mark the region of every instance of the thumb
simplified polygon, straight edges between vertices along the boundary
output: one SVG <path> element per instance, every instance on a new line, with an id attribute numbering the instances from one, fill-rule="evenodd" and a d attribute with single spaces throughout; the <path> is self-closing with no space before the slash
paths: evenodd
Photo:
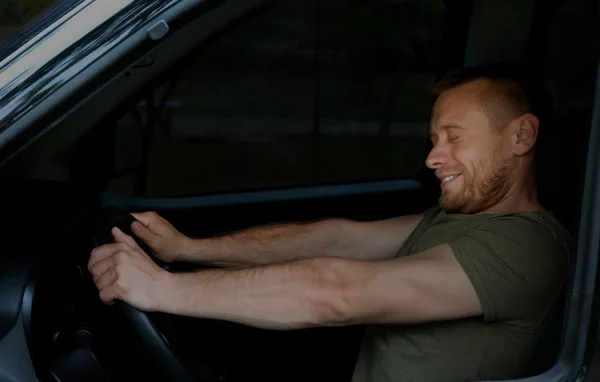
<path id="1" fill-rule="evenodd" d="M 116 242 L 121 243 L 125 243 L 135 249 L 139 248 L 138 244 L 135 241 L 132 237 L 124 233 L 123 231 L 116 227 L 114 227 L 112 231 L 113 236 Z"/>
<path id="2" fill-rule="evenodd" d="M 146 242 L 149 243 L 154 239 L 155 234 L 150 231 L 145 225 L 138 221 L 134 221 L 131 225 L 131 228 L 134 234 Z"/>

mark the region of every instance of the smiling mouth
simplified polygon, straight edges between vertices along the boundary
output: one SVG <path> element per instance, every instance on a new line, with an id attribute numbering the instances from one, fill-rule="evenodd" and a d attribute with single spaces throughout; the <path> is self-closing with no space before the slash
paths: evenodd
<path id="1" fill-rule="evenodd" d="M 460 175 L 450 175 L 452 176 L 448 176 L 442 179 L 441 180 L 441 184 L 444 185 L 444 184 L 449 182 L 453 180 L 459 176 Z"/>

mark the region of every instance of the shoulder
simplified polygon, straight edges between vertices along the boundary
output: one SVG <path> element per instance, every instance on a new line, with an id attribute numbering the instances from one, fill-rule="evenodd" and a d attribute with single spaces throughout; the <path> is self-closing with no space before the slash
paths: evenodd
<path id="1" fill-rule="evenodd" d="M 482 219 L 472 228 L 456 238 L 456 251 L 469 253 L 476 249 L 482 255 L 486 252 L 489 256 L 502 259 L 506 266 L 514 267 L 525 273 L 540 271 L 544 268 L 552 268 L 556 267 L 563 269 L 569 255 L 572 240 L 569 234 L 551 214 L 544 212 L 503 214 L 491 215 Z"/>
<path id="2" fill-rule="evenodd" d="M 523 254 L 527 254 L 527 258 L 534 258 L 541 256 L 546 258 L 550 255 L 562 257 L 569 252 L 572 244 L 572 237 L 564 227 L 549 213 L 541 210 L 540 212 L 526 212 L 506 214 L 494 214 L 483 218 L 469 231 L 465 232 L 465 236 L 484 242 L 493 250 L 507 252 L 507 256 Z"/>
<path id="3" fill-rule="evenodd" d="M 465 271 L 488 306 L 488 317 L 499 316 L 489 312 L 510 311 L 512 316 L 535 314 L 545 310 L 562 288 L 568 273 L 571 239 L 569 234 L 548 212 L 524 213 L 490 215 L 482 218 L 472 228 L 453 238 L 448 241 L 454 255 Z M 514 310 L 520 306 L 520 313 Z"/>

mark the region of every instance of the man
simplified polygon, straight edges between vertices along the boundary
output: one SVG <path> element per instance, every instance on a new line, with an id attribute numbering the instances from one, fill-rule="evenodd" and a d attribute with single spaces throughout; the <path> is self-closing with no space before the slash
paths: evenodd
<path id="1" fill-rule="evenodd" d="M 184 274 L 170 274 L 153 263 L 131 237 L 114 228 L 115 243 L 94 249 L 89 264 L 102 300 L 110 305 L 117 298 L 143 310 L 233 321 L 264 328 L 285 329 L 358 324 L 368 324 L 353 377 L 354 381 L 461 381 L 518 377 L 525 371 L 540 339 L 559 307 L 560 297 L 568 272 L 569 233 L 538 203 L 534 169 L 536 141 L 552 106 L 542 86 L 531 79 L 530 74 L 513 65 L 493 65 L 470 68 L 449 75 L 438 84 L 429 131 L 433 147 L 425 162 L 440 180 L 441 194 L 438 205 L 420 214 L 367 223 L 335 219 L 306 224 L 287 224 L 253 228 L 219 238 L 189 239 L 155 213 L 134 214 L 138 221 L 131 226 L 134 233 L 151 247 L 156 256 L 168 262 L 183 261 L 212 263 L 237 267 Z"/>

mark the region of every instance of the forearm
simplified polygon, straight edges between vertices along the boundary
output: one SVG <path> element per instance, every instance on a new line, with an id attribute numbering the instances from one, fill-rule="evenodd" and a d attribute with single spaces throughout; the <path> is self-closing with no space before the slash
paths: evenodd
<path id="1" fill-rule="evenodd" d="M 312 223 L 290 223 L 256 227 L 237 232 L 226 236 L 191 240 L 183 257 L 184 261 L 201 261 L 213 264 L 228 266 L 243 266 L 273 263 L 296 259 L 328 256 L 334 252 L 343 230 L 344 220 L 330 219 Z"/>
<path id="2" fill-rule="evenodd" d="M 322 326 L 334 326 L 345 322 L 344 294 L 347 283 L 341 272 L 334 270 L 346 265 L 347 260 L 318 258 L 235 270 L 208 270 L 187 274 L 173 274 L 160 303 L 160 311 L 173 314 L 230 321 L 257 327 L 272 329 L 292 329 Z"/>
<path id="3" fill-rule="evenodd" d="M 228 266 L 242 266 L 273 263 L 295 259 L 322 257 L 331 257 L 369 261 L 383 260 L 393 258 L 411 233 L 421 220 L 423 215 L 410 215 L 391 219 L 369 222 L 361 222 L 344 219 L 330 219 L 312 223 L 282 224 L 252 228 L 226 236 L 205 239 L 191 240 L 186 254 L 181 260 L 188 261 L 197 261 Z"/>

